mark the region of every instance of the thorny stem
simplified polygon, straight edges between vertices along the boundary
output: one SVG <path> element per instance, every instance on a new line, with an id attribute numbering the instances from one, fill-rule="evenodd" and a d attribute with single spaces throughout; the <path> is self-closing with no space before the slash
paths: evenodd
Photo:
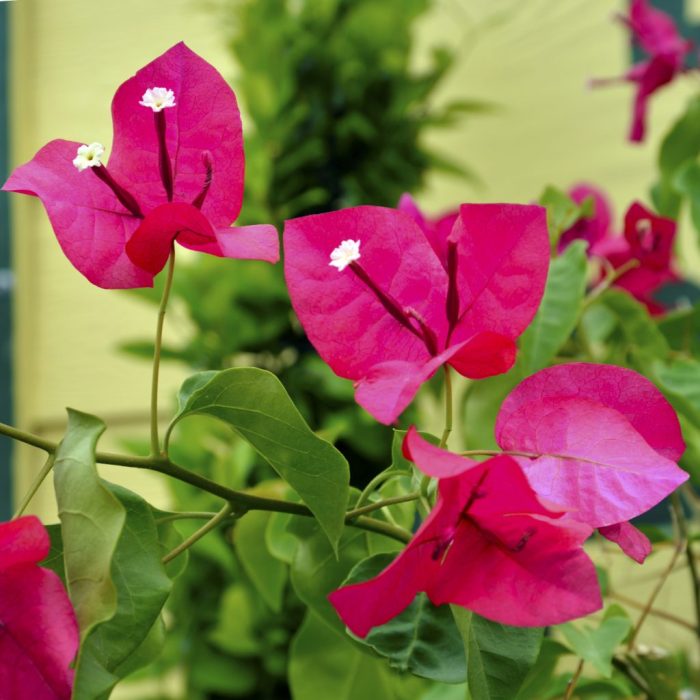
<path id="1" fill-rule="evenodd" d="M 567 685 L 566 694 L 565 692 L 564 700 L 571 700 L 573 697 L 574 690 L 583 670 L 584 664 L 585 663 L 583 659 L 581 659 L 573 675 L 569 681 Z"/>
<path id="2" fill-rule="evenodd" d="M 232 504 L 235 511 L 240 514 L 250 510 L 257 510 L 288 513 L 305 517 L 314 517 L 309 508 L 303 504 L 277 499 L 261 497 L 232 489 L 208 479 L 173 462 L 165 456 L 140 457 L 103 452 L 97 452 L 95 458 L 98 463 L 133 468 L 147 469 L 164 474 L 217 496 Z M 412 534 L 404 529 L 364 515 L 353 516 L 348 524 L 354 527 L 384 535 L 403 543 L 409 543 Z M 7 436 L 45 451 L 50 454 L 55 453 L 58 445 L 54 442 L 4 424 L 0 422 L 0 434 Z"/>
<path id="3" fill-rule="evenodd" d="M 167 564 L 180 554 L 185 551 L 203 537 L 209 532 L 214 529 L 231 515 L 233 508 L 230 503 L 226 503 L 218 513 L 200 528 L 176 547 L 170 552 L 162 558 L 162 563 Z"/>
<path id="4" fill-rule="evenodd" d="M 53 453 L 49 453 L 46 462 L 32 484 L 29 490 L 14 515 L 15 519 L 20 517 L 24 512 L 45 479 L 51 471 L 54 465 L 55 457 Z"/>
<path id="5" fill-rule="evenodd" d="M 165 316 L 173 279 L 175 259 L 175 252 L 173 244 L 168 261 L 167 274 L 158 313 L 154 350 L 151 390 L 150 434 L 151 438 L 151 455 L 154 457 L 160 454 L 160 444 L 158 432 L 158 395 L 159 375 L 163 329 Z"/>
<path id="6" fill-rule="evenodd" d="M 640 616 L 640 617 L 629 638 L 627 647 L 631 652 L 634 648 L 636 639 L 641 628 L 644 622 L 648 616 L 658 595 L 672 572 L 679 557 L 685 548 L 686 543 L 681 528 L 676 503 L 672 501 L 672 515 L 676 524 L 677 540 L 675 550 L 668 565 L 660 577 Z"/>

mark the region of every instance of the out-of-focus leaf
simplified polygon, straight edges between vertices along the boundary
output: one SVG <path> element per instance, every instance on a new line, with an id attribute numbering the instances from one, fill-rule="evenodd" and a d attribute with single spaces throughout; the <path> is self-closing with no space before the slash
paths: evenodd
<path id="1" fill-rule="evenodd" d="M 536 662 L 529 670 L 521 687 L 514 700 L 541 700 L 552 696 L 549 692 L 553 684 L 555 670 L 561 656 L 572 653 L 567 647 L 553 639 L 544 638 Z"/>
<path id="2" fill-rule="evenodd" d="M 256 617 L 255 612 L 256 602 L 245 588 L 239 584 L 232 584 L 224 593 L 218 613 L 216 626 L 210 636 L 211 641 L 219 648 L 235 655 L 245 657 L 256 655 L 262 650 L 262 646 L 256 634 L 254 626 Z"/>
<path id="3" fill-rule="evenodd" d="M 512 700 L 517 694 L 530 670 L 537 660 L 543 637 L 544 630 L 540 628 L 515 628 L 490 621 L 459 606 L 451 606 L 454 617 L 462 639 L 467 662 L 467 683 L 472 697 L 481 700 Z"/>
<path id="4" fill-rule="evenodd" d="M 292 694 L 295 700 L 318 700 L 323 697 L 339 700 L 413 700 L 420 695 L 424 685 L 417 679 L 392 673 L 385 661 L 376 657 L 351 644 L 349 638 L 343 636 L 326 625 L 310 610 L 290 647 L 289 678 Z"/>
<path id="5" fill-rule="evenodd" d="M 424 593 L 420 593 L 404 611 L 385 624 L 372 629 L 364 639 L 356 638 L 360 642 L 371 647 L 380 655 L 388 659 L 390 666 L 401 672 L 410 672 L 421 677 L 450 684 L 463 682 L 466 678 L 466 661 L 460 635 L 449 606 L 434 606 Z M 354 567 L 342 585 L 348 585 L 368 580 L 378 574 L 395 559 L 391 554 L 377 554 L 360 562 Z"/>
<path id="6" fill-rule="evenodd" d="M 206 382 L 195 376 L 184 382 L 180 411 L 171 424 L 171 428 L 188 415 L 200 414 L 211 415 L 225 422 L 252 445 L 256 450 L 297 493 L 315 515 L 332 544 L 336 546 L 344 527 L 344 515 L 349 493 L 349 467 L 343 455 L 331 445 L 314 434 L 302 418 L 279 380 L 271 373 L 255 368 L 236 368 L 220 372 L 213 376 L 206 372 Z"/>
<path id="7" fill-rule="evenodd" d="M 572 623 L 566 623 L 559 627 L 571 649 L 580 657 L 594 666 L 598 672 L 606 678 L 610 678 L 612 674 L 612 658 L 618 646 L 627 637 L 633 623 L 627 618 L 615 615 L 602 620 L 597 629 L 587 625 L 576 626 Z"/>
<path id="8" fill-rule="evenodd" d="M 577 323 L 586 286 L 587 268 L 586 243 L 582 241 L 574 241 L 561 255 L 551 261 L 547 283 L 540 307 L 535 317 L 521 338 L 518 360 L 518 367 L 523 376 L 527 376 L 547 366 L 569 337 Z"/>
<path id="9" fill-rule="evenodd" d="M 588 200 L 580 205 L 575 202 L 564 192 L 552 186 L 548 186 L 539 198 L 539 203 L 547 208 L 547 220 L 552 246 L 556 247 L 563 232 L 572 226 L 581 216 L 590 216 L 592 207 L 592 201 Z"/>

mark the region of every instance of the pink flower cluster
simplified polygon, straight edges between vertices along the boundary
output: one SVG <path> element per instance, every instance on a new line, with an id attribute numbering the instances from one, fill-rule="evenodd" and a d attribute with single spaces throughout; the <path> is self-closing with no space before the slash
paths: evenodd
<path id="1" fill-rule="evenodd" d="M 628 522 L 662 500 L 688 477 L 676 464 L 685 448 L 673 408 L 649 381 L 629 369 L 589 364 L 568 364 L 546 369 L 523 381 L 504 402 L 496 423 L 496 439 L 504 454 L 480 464 L 430 445 L 411 428 L 404 443 L 404 452 L 423 473 L 439 479 L 438 503 L 405 550 L 377 578 L 336 590 L 329 598 L 351 630 L 361 636 L 401 612 L 421 590 L 434 602 L 460 604 L 496 621 L 519 626 L 554 624 L 595 611 L 601 603 L 594 567 L 581 546 L 596 528 L 640 563 L 650 552 L 650 541 Z M 357 401 L 381 422 L 393 422 L 424 382 L 444 363 L 468 377 L 480 378 L 508 371 L 515 357 L 515 340 L 531 321 L 541 299 L 549 261 L 549 242 L 544 210 L 536 205 L 462 205 L 450 226 L 440 229 L 402 199 L 402 211 L 367 206 L 287 221 L 284 234 L 286 277 L 294 307 L 315 348 L 337 374 L 355 381 Z M 598 245 L 607 239 L 606 208 L 575 233 Z M 629 237 L 630 255 L 641 255 L 637 238 Z M 627 219 L 637 223 L 640 205 L 635 205 Z"/>
<path id="2" fill-rule="evenodd" d="M 601 259 L 613 268 L 626 270 L 616 279 L 615 286 L 625 290 L 642 303 L 654 314 L 662 313 L 664 309 L 652 296 L 662 285 L 680 279 L 674 268 L 672 256 L 677 227 L 676 221 L 655 214 L 639 202 L 634 202 L 625 213 L 622 235 L 616 232 L 613 225 L 612 208 L 604 192 L 590 184 L 579 184 L 572 188 L 569 193 L 573 200 L 580 204 L 590 196 L 593 200 L 594 209 L 591 216 L 582 218 L 561 235 L 560 248 L 564 248 L 574 240 L 579 239 L 589 242 L 588 254 L 592 257 Z"/>

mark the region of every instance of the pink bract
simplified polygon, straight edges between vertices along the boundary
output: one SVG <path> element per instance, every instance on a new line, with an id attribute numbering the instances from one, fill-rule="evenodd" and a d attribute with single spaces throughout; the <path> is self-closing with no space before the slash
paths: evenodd
<path id="1" fill-rule="evenodd" d="M 105 288 L 149 287 L 166 261 L 174 239 L 188 248 L 219 256 L 260 259 L 275 263 L 279 257 L 277 233 L 273 226 L 230 228 L 240 211 L 243 192 L 244 158 L 240 117 L 235 95 L 218 71 L 180 42 L 136 73 L 118 88 L 112 104 L 114 136 L 109 164 L 78 171 L 72 163 L 80 143 L 55 139 L 41 149 L 30 162 L 16 168 L 2 189 L 39 197 L 45 206 L 60 245 L 72 264 L 91 282 Z M 138 104 L 146 90 L 162 86 L 175 92 L 175 105 L 157 112 Z"/>
<path id="2" fill-rule="evenodd" d="M 74 612 L 59 577 L 53 572 L 37 566 L 49 553 L 49 536 L 39 520 L 32 516 L 0 524 L 0 685 L 2 697 L 24 700 L 69 700 L 72 692 L 73 672 L 71 665 L 77 653 L 79 640 L 78 628 Z"/>
<path id="3" fill-rule="evenodd" d="M 443 265 L 423 230 L 404 212 L 378 207 L 365 206 L 291 220 L 285 224 L 285 272 L 292 304 L 309 338 L 323 358 L 339 376 L 356 381 L 357 400 L 380 421 L 390 423 L 407 407 L 421 384 L 446 362 L 466 377 L 479 378 L 507 371 L 515 359 L 515 341 L 533 317 L 541 300 L 550 259 L 545 210 L 536 206 L 492 204 L 486 205 L 463 205 L 446 241 L 447 265 Z M 341 272 L 329 265 L 331 253 L 345 241 L 359 241 L 360 257 Z"/>
<path id="4" fill-rule="evenodd" d="M 658 503 L 689 477 L 675 464 L 685 449 L 676 413 L 660 392 L 646 379 L 632 370 L 611 366 L 576 363 L 556 366 L 539 372 L 523 381 L 504 401 L 496 422 L 496 440 L 503 450 L 525 454 L 516 458 L 538 496 L 566 508 L 572 517 L 593 527 L 614 526 L 639 515 Z"/>
<path id="5" fill-rule="evenodd" d="M 593 199 L 593 214 L 588 217 L 582 217 L 578 220 L 568 229 L 562 233 L 559 243 L 559 251 L 564 250 L 573 240 L 583 240 L 589 243 L 589 254 L 599 243 L 607 238 L 611 234 L 612 212 L 612 207 L 605 193 L 599 188 L 591 184 L 581 183 L 572 187 L 568 193 L 572 200 L 579 205 L 583 204 L 589 197 Z"/>
<path id="6" fill-rule="evenodd" d="M 648 0 L 632 0 L 629 15 L 621 18 L 631 31 L 634 39 L 648 55 L 647 59 L 634 65 L 621 79 L 636 84 L 636 92 L 633 109 L 633 117 L 628 138 L 635 143 L 644 140 L 646 128 L 646 113 L 649 99 L 654 92 L 672 81 L 683 71 L 685 58 L 693 48 L 693 42 L 684 39 L 679 33 L 672 18 L 667 14 L 653 7 Z M 597 81 L 603 84 L 610 81 Z"/>
<path id="7" fill-rule="evenodd" d="M 494 621 L 517 626 L 539 626 L 559 623 L 600 609 L 601 599 L 594 567 L 581 545 L 592 530 L 583 524 L 564 520 L 541 504 L 516 462 L 508 457 L 496 457 L 479 465 L 429 445 L 412 429 L 406 436 L 404 448 L 419 468 L 429 474 L 438 476 L 455 471 L 455 459 L 463 463 L 459 475 L 440 479 L 437 504 L 408 545 L 384 571 L 369 581 L 344 587 L 332 593 L 329 598 L 346 625 L 356 634 L 364 637 L 372 627 L 383 624 L 401 612 L 423 590 L 435 605 L 450 603 L 463 606 Z"/>

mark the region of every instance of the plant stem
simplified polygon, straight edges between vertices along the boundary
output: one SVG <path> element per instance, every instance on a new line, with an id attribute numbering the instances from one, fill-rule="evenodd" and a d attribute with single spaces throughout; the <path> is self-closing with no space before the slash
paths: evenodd
<path id="1" fill-rule="evenodd" d="M 577 683 L 582 673 L 585 661 L 581 659 L 572 677 L 569 681 L 564 698 L 564 700 L 571 700 Z"/>
<path id="2" fill-rule="evenodd" d="M 445 450 L 448 440 L 453 428 L 453 403 L 452 380 L 449 365 L 443 365 L 444 373 L 445 416 L 445 422 L 443 432 L 440 440 L 439 447 Z M 424 475 L 420 484 L 421 498 L 429 504 L 431 503 L 428 492 L 431 481 L 430 475 Z"/>
<path id="3" fill-rule="evenodd" d="M 676 514 L 676 518 L 679 526 L 681 540 L 685 541 L 685 551 L 688 567 L 690 572 L 693 595 L 696 625 L 695 628 L 696 635 L 700 638 L 700 582 L 697 564 L 693 553 L 691 540 L 688 534 L 688 528 L 682 501 L 680 494 L 676 491 L 671 496 L 672 506 Z"/>
<path id="4" fill-rule="evenodd" d="M 294 502 L 256 496 L 232 489 L 212 481 L 173 462 L 164 456 L 139 457 L 105 452 L 97 452 L 95 458 L 98 463 L 133 468 L 147 469 L 164 474 L 217 496 L 233 504 L 238 511 L 257 510 L 288 513 L 307 517 L 314 517 L 311 511 L 302 504 Z M 383 521 L 364 516 L 352 517 L 351 526 L 384 535 L 404 543 L 410 542 L 411 533 L 402 528 L 397 527 Z M 53 454 L 57 448 L 57 443 L 39 437 L 4 424 L 0 423 L 0 434 L 5 435 Z"/>
<path id="5" fill-rule="evenodd" d="M 24 512 L 45 479 L 51 471 L 54 465 L 55 458 L 54 453 L 49 453 L 46 462 L 32 484 L 30 488 L 14 515 L 13 518 L 19 518 Z"/>
<path id="6" fill-rule="evenodd" d="M 676 624 L 694 633 L 698 634 L 698 628 L 682 618 L 657 608 L 649 608 L 649 614 Z M 641 610 L 646 608 L 645 604 L 640 603 L 635 600 L 617 592 L 608 591 L 608 597 L 613 598 L 628 606 Z"/>
<path id="7" fill-rule="evenodd" d="M 390 469 L 383 471 L 372 478 L 360 495 L 355 505 L 355 509 L 362 507 L 368 502 L 371 495 L 378 487 L 394 478 L 405 476 L 412 476 L 407 472 Z"/>
<path id="8" fill-rule="evenodd" d="M 231 503 L 226 503 L 219 512 L 204 525 L 196 531 L 170 552 L 162 558 L 162 563 L 167 564 L 180 554 L 185 551 L 199 540 L 229 517 L 233 510 Z"/>
<path id="9" fill-rule="evenodd" d="M 676 523 L 677 541 L 675 549 L 670 561 L 666 568 L 662 573 L 652 593 L 643 609 L 639 619 L 630 636 L 627 647 L 631 652 L 634 648 L 634 645 L 639 632 L 644 622 L 648 616 L 657 597 L 672 571 L 681 553 L 685 548 L 685 541 L 681 531 L 680 521 L 676 512 L 676 508 L 672 500 L 672 514 Z"/>
<path id="10" fill-rule="evenodd" d="M 392 497 L 376 502 L 365 505 L 361 507 L 356 507 L 346 513 L 346 522 L 360 515 L 366 514 L 385 507 L 417 500 L 421 497 L 421 493 L 413 493 Z"/>
<path id="11" fill-rule="evenodd" d="M 158 432 L 158 397 L 159 375 L 163 330 L 166 311 L 172 285 L 175 261 L 174 243 L 168 259 L 166 279 L 159 307 L 157 321 L 154 349 L 151 390 L 150 430 L 151 448 L 151 455 L 155 457 L 160 454 L 160 444 Z"/>
<path id="12" fill-rule="evenodd" d="M 584 299 L 581 305 L 580 312 L 581 314 L 618 280 L 625 274 L 631 270 L 636 268 L 640 265 L 640 261 L 636 259 L 631 259 L 616 269 L 611 269 L 605 278 L 595 287 L 591 291 Z"/>

